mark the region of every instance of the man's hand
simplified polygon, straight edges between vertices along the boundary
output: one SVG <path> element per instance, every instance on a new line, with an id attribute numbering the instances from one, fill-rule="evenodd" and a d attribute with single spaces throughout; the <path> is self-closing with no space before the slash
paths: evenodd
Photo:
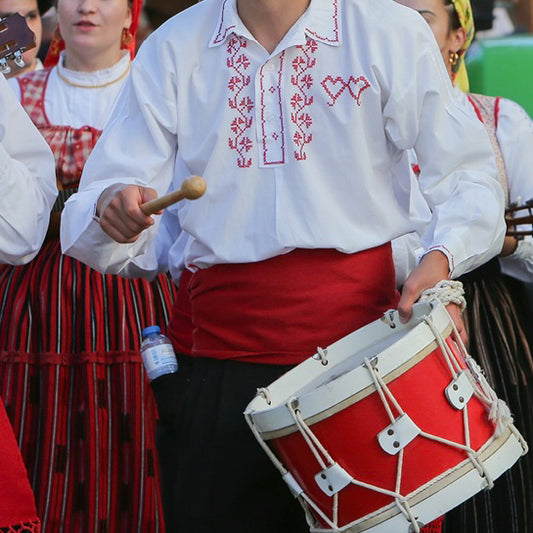
<path id="1" fill-rule="evenodd" d="M 133 185 L 127 186 L 119 184 L 119 185 L 107 188 L 100 196 L 97 206 L 97 214 L 100 219 L 100 226 L 109 236 L 119 243 L 131 243 L 137 240 L 141 232 L 153 225 L 154 221 L 140 209 L 140 205 L 157 197 L 157 193 L 154 189 Z"/>
<path id="2" fill-rule="evenodd" d="M 424 290 L 434 287 L 441 280 L 448 279 L 449 273 L 449 266 L 447 257 L 441 251 L 435 250 L 426 254 L 407 279 L 403 287 L 402 294 L 398 306 L 399 317 L 402 322 L 408 321 L 411 316 L 412 305 L 417 301 Z M 467 338 L 466 331 L 462 317 L 460 307 L 455 304 L 451 303 L 446 307 L 456 327 L 463 342 L 467 343 Z"/>

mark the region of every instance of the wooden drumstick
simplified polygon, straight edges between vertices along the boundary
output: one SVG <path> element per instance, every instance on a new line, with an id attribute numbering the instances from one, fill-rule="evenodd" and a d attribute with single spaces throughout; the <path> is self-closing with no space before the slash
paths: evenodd
<path id="1" fill-rule="evenodd" d="M 205 193 L 206 187 L 205 180 L 199 176 L 194 175 L 183 181 L 180 189 L 150 201 L 144 203 L 140 205 L 141 210 L 148 216 L 158 213 L 161 210 L 175 203 L 184 199 L 189 199 L 191 200 L 200 198 Z"/>

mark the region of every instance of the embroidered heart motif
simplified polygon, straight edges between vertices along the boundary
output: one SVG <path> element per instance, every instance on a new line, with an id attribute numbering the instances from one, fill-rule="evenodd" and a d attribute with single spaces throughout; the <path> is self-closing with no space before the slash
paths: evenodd
<path id="1" fill-rule="evenodd" d="M 338 76 L 335 78 L 329 75 L 320 83 L 331 99 L 331 102 L 327 102 L 329 106 L 333 106 L 346 88 L 355 100 L 358 106 L 360 106 L 360 96 L 363 91 L 370 87 L 370 84 L 367 79 L 363 76 L 356 78 L 352 76 L 346 82 L 342 77 Z"/>
<path id="2" fill-rule="evenodd" d="M 349 90 L 351 95 L 356 101 L 358 106 L 360 106 L 360 97 L 362 92 L 370 87 L 368 80 L 363 76 L 356 78 L 351 76 L 347 84 Z"/>
<path id="3" fill-rule="evenodd" d="M 334 79 L 329 75 L 320 83 L 328 95 L 331 97 L 332 101 L 329 105 L 333 105 L 342 92 L 346 89 L 346 84 L 341 76 L 337 77 Z M 335 86 L 340 83 L 340 87 L 336 89 Z"/>

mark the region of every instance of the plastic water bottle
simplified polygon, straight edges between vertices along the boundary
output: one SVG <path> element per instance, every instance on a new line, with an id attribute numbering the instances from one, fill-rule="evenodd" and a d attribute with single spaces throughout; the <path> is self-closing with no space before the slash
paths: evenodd
<path id="1" fill-rule="evenodd" d="M 155 325 L 144 328 L 142 333 L 143 339 L 141 346 L 141 353 L 146 371 L 150 382 L 161 376 L 168 374 L 176 373 L 178 369 L 177 361 L 173 347 L 169 339 L 161 333 L 160 327 Z"/>

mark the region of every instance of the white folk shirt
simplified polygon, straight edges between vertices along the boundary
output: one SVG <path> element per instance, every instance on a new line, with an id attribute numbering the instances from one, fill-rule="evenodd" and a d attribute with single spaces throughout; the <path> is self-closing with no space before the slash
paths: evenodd
<path id="1" fill-rule="evenodd" d="M 149 276 L 168 266 L 176 279 L 184 263 L 194 269 L 216 264 L 260 261 L 297 248 L 333 248 L 348 253 L 375 247 L 414 229 L 409 217 L 409 172 L 404 150 L 414 147 L 424 170 L 419 181 L 429 204 L 438 215 L 425 233 L 426 248 L 440 249 L 448 256 L 451 268 L 462 273 L 484 262 L 501 248 L 504 226 L 497 215 L 503 211 L 503 194 L 497 179 L 490 143 L 482 125 L 452 101 L 452 89 L 432 34 L 418 14 L 390 0 L 315 0 L 270 55 L 255 39 L 239 19 L 235 0 L 205 0 L 169 20 L 143 43 L 110 121 L 86 165 L 78 193 L 67 202 L 63 217 L 61 240 L 65 252 L 102 271 Z M 171 208 L 133 244 L 117 245 L 102 231 L 94 217 L 94 204 L 105 187 L 118 183 L 151 186 L 161 195 L 178 187 L 188 174 L 201 174 L 207 182 L 206 196 Z"/>
<path id="2" fill-rule="evenodd" d="M 530 171 L 533 167 L 533 123 L 525 111 L 516 103 L 504 98 L 500 99 L 496 135 L 505 165 L 509 197 L 509 201 L 521 203 L 533 197 L 533 175 Z M 431 217 L 431 211 L 417 187 L 414 176 L 411 200 L 411 213 L 413 220 L 418 221 L 417 232 L 393 240 L 393 253 L 397 277 L 397 284 L 401 286 L 418 262 L 424 251 L 419 234 L 423 232 Z M 499 259 L 502 272 L 525 282 L 533 282 L 533 238 L 529 236 L 519 242 L 514 254 Z M 460 88 L 455 88 L 454 95 L 459 103 L 468 111 L 475 109 Z"/>
<path id="3" fill-rule="evenodd" d="M 51 209 L 57 195 L 54 158 L 48 145 L 31 121 L 9 87 L 3 75 L 0 74 L 0 263 L 21 264 L 30 261 L 38 252 L 46 234 Z"/>

